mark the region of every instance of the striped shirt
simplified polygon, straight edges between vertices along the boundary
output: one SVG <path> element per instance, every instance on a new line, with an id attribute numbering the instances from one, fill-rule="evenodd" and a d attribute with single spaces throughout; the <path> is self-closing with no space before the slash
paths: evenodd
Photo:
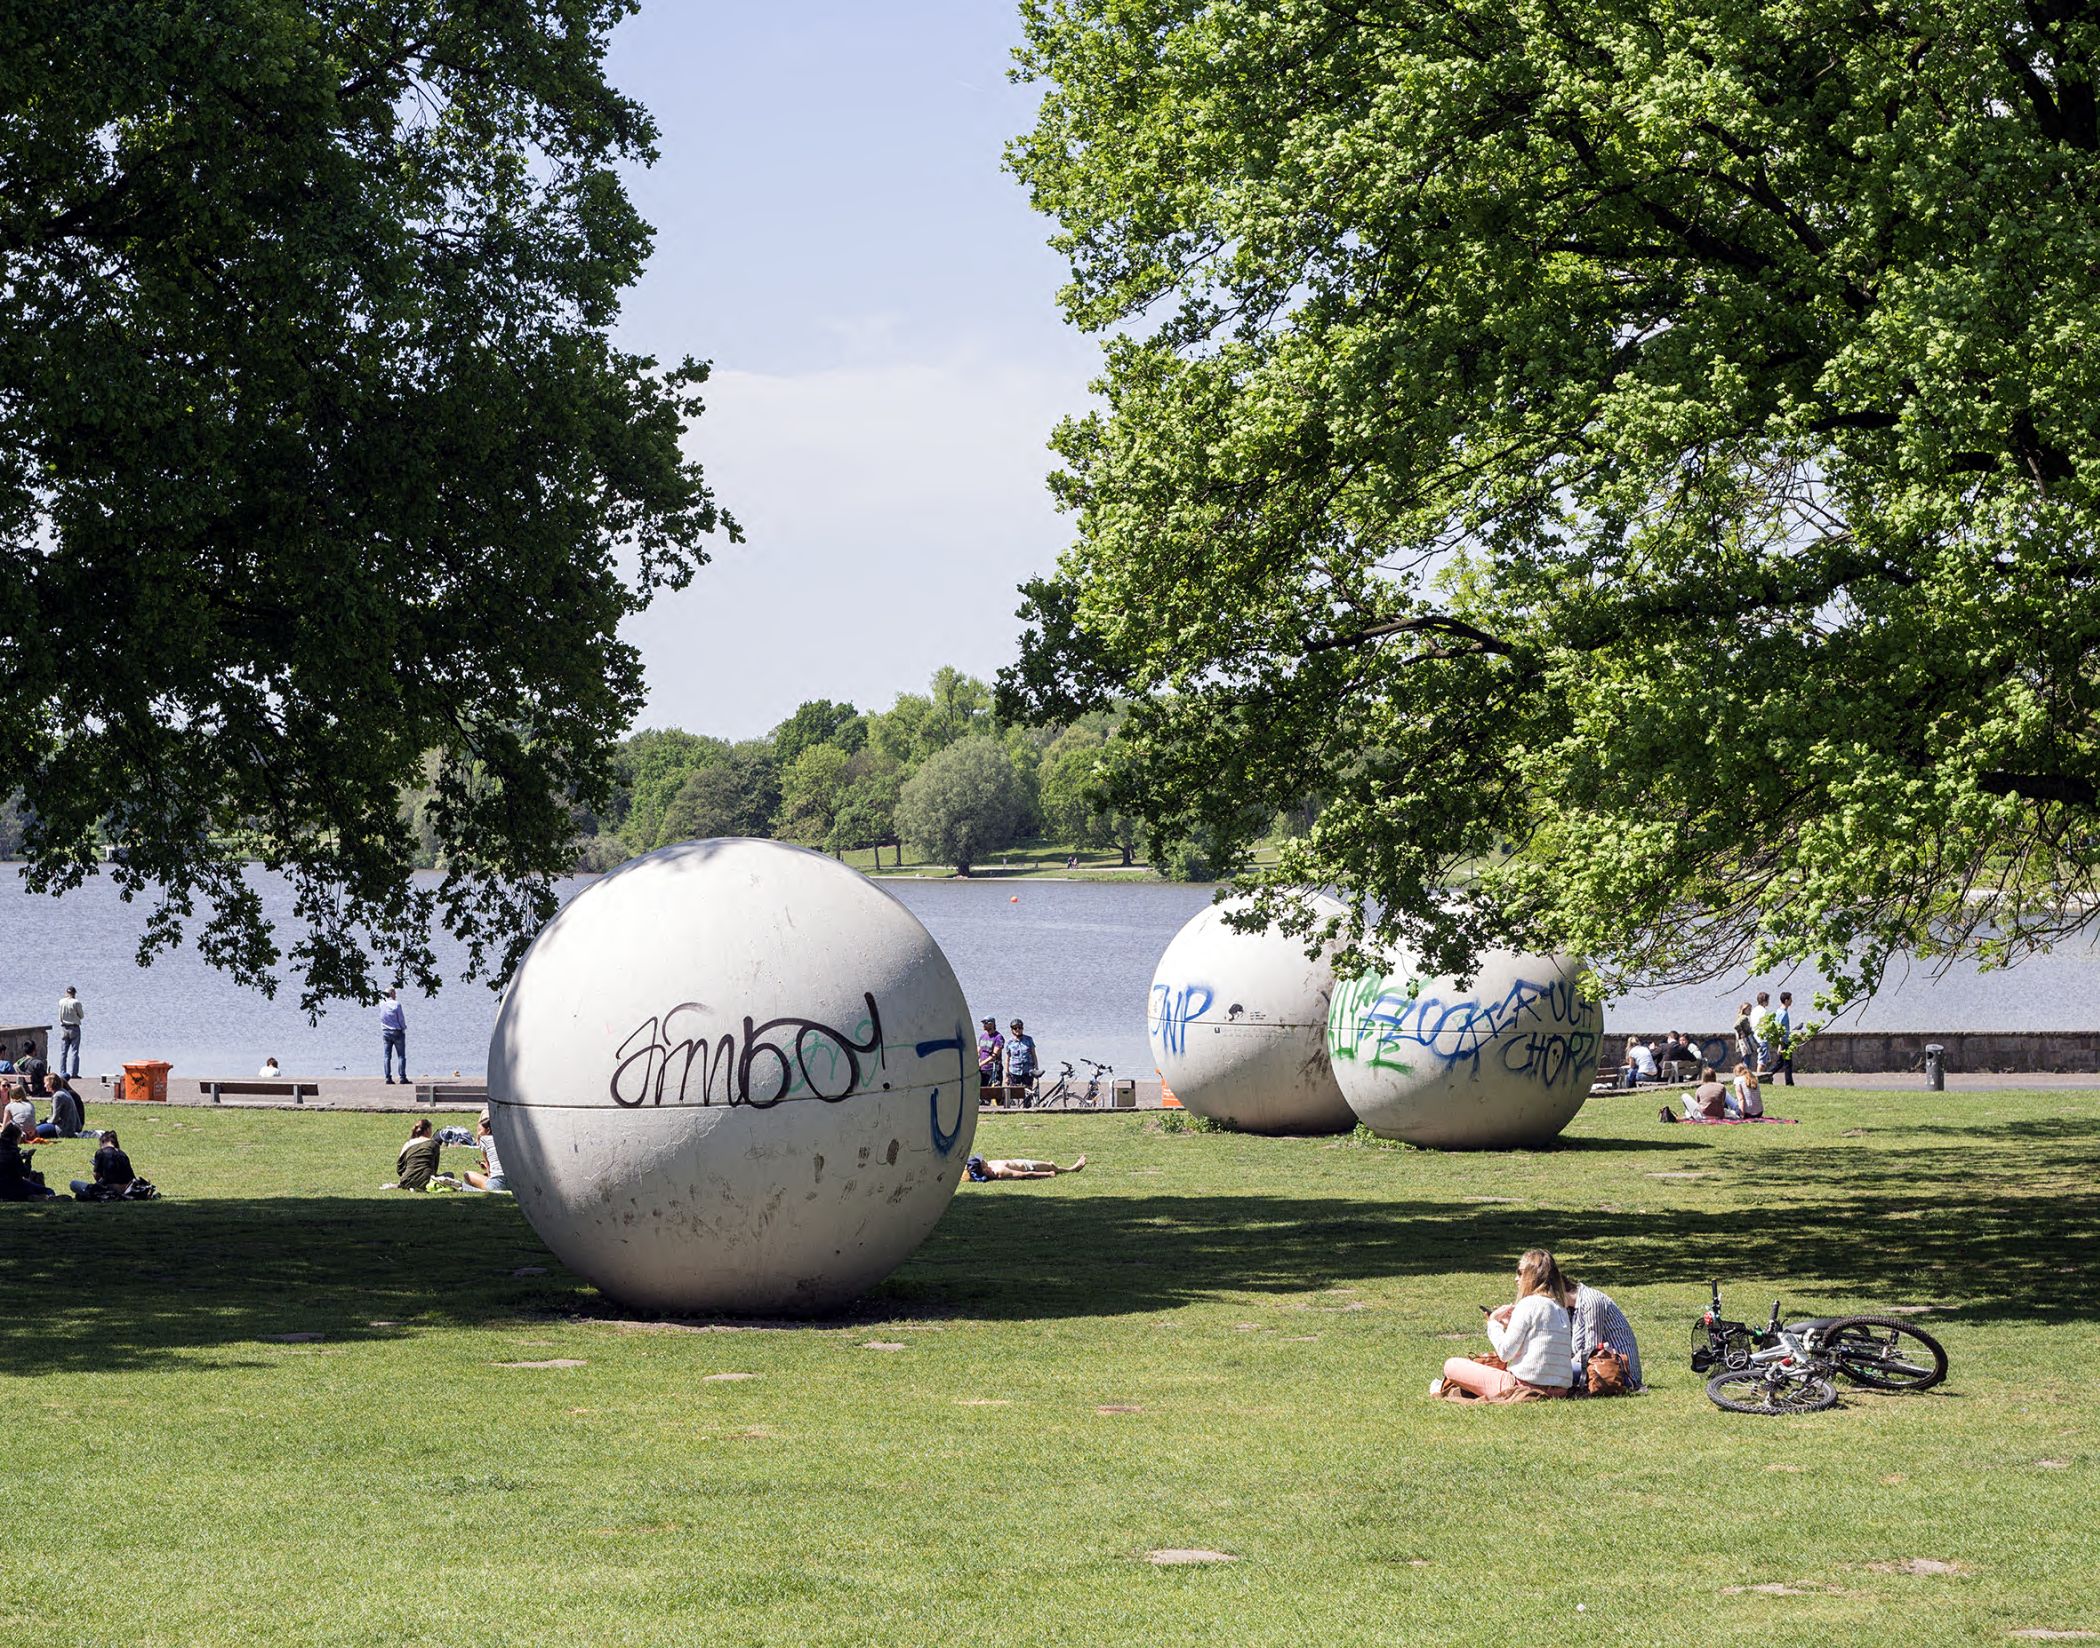
<path id="1" fill-rule="evenodd" d="M 1609 1296 L 1584 1284 L 1578 1284 L 1570 1310 L 1575 1374 L 1579 1383 L 1585 1378 L 1588 1358 L 1592 1349 L 1601 1342 L 1626 1357 L 1632 1384 L 1637 1387 L 1643 1384 L 1640 1358 L 1634 1334 L 1624 1313 Z"/>

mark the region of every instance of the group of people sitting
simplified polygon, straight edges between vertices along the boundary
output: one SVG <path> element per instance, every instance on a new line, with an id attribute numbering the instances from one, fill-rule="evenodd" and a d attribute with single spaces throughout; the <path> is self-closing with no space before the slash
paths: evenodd
<path id="1" fill-rule="evenodd" d="M 20 1062 L 0 1069 L 0 1077 L 13 1077 L 5 1083 L 4 1120 L 16 1126 L 23 1139 L 77 1138 L 85 1127 L 84 1103 L 68 1077 L 51 1074 L 44 1062 L 34 1054 L 34 1044 L 25 1044 Z M 37 1100 L 49 1101 L 45 1120 L 37 1120 Z"/>
<path id="2" fill-rule="evenodd" d="M 461 1190 L 506 1194 L 510 1189 L 493 1133 L 490 1113 L 485 1110 L 478 1117 L 474 1133 L 458 1128 L 435 1129 L 429 1118 L 415 1120 L 408 1139 L 397 1156 L 397 1178 L 392 1188 L 410 1191 Z M 475 1147 L 481 1151 L 479 1168 L 456 1176 L 441 1171 L 441 1150 L 446 1145 Z"/>
<path id="3" fill-rule="evenodd" d="M 114 1200 L 132 1198 L 146 1182 L 139 1179 L 114 1130 L 103 1130 L 98 1137 L 98 1148 L 92 1160 L 90 1180 L 70 1180 L 70 1190 L 80 1200 Z M 34 1147 L 24 1150 L 24 1134 L 18 1123 L 11 1119 L 0 1125 L 0 1201 L 29 1201 L 50 1198 L 56 1194 L 46 1183 L 43 1174 L 33 1168 Z M 145 1196 L 155 1194 L 147 1185 Z"/>
<path id="4" fill-rule="evenodd" d="M 1642 1388 L 1638 1343 L 1623 1312 L 1607 1294 L 1567 1277 L 1549 1250 L 1533 1248 L 1524 1253 L 1516 1271 L 1516 1300 L 1486 1313 L 1486 1329 L 1493 1355 L 1449 1358 L 1429 1394 L 1451 1400 L 1503 1403 L 1578 1395 L 1626 1394 Z"/>
<path id="5" fill-rule="evenodd" d="M 1699 1084 L 1682 1098 L 1684 1118 L 1691 1121 L 1760 1120 L 1765 1114 L 1758 1074 L 1743 1062 L 1737 1062 L 1728 1083 L 1724 1084 L 1713 1065 L 1701 1067 Z M 1678 1121 L 1677 1114 L 1666 1105 L 1660 1109 L 1659 1119 L 1665 1123 Z"/>
<path id="6" fill-rule="evenodd" d="M 1696 1039 L 1684 1033 L 1673 1032 L 1652 1042 L 1638 1036 L 1629 1037 L 1622 1057 L 1620 1076 L 1622 1086 L 1633 1087 L 1646 1082 L 1675 1080 L 1699 1066 L 1703 1058 Z"/>

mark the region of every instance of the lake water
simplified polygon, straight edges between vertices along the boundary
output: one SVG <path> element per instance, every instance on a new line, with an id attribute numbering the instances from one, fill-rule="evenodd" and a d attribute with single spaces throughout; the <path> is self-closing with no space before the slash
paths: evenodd
<path id="1" fill-rule="evenodd" d="M 247 1075 L 273 1054 L 291 1075 L 379 1074 L 377 1011 L 340 1006 L 309 1027 L 289 985 L 273 1001 L 240 989 L 185 948 L 142 971 L 132 962 L 144 906 L 123 904 L 105 877 L 57 900 L 24 892 L 13 866 L 0 867 L 0 1024 L 54 1022 L 60 992 L 75 984 L 87 1006 L 82 1068 L 90 1074 L 114 1071 L 123 1059 L 162 1057 L 188 1075 Z M 882 883 L 923 921 L 955 966 L 975 1017 L 1025 1018 L 1052 1073 L 1061 1059 L 1095 1058 L 1125 1075 L 1153 1075 L 1144 1029 L 1147 995 L 1156 961 L 1170 938 L 1212 895 L 1208 887 L 1135 880 L 1115 883 L 890 880 Z M 2090 1029 L 2100 1022 L 2100 933 L 2092 933 L 2009 972 L 1982 974 L 1964 967 L 1943 980 L 1901 970 L 1877 999 L 1839 1026 L 1896 1030 Z M 497 997 L 484 985 L 451 983 L 434 998 L 408 997 L 410 1068 L 421 1074 L 483 1074 Z M 1804 1008 L 1818 982 L 1805 975 L 1667 992 L 1611 1003 L 1606 1021 L 1613 1030 L 1718 1032 L 1732 1021 L 1735 1002 L 1757 987 L 1792 988 Z M 437 951 L 448 978 L 456 978 L 463 958 L 442 938 Z M 269 908 L 290 908 L 282 886 L 259 877 Z M 567 897 L 589 883 L 580 878 L 564 888 Z"/>

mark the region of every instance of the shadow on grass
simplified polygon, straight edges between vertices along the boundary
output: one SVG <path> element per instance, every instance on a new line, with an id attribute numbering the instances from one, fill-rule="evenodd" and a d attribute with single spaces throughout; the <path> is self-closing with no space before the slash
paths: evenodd
<path id="1" fill-rule="evenodd" d="M 1500 1274 L 1524 1246 L 1544 1243 L 1605 1288 L 1746 1275 L 1802 1278 L 1798 1307 L 1814 1307 L 1813 1287 L 1896 1304 L 1959 1298 L 1959 1318 L 2100 1319 L 2100 1301 L 2076 1283 L 2100 1258 L 2088 1194 L 2005 1194 L 1933 1183 L 1920 1198 L 1889 1193 L 1885 1178 L 1877 1192 L 1820 1184 L 1835 1194 L 1759 1216 L 1739 1209 L 1534 1209 L 1421 1200 L 1274 1195 L 1040 1194 L 1023 1185 L 964 1190 L 917 1256 L 844 1321 L 930 1315 L 985 1320 L 1097 1317 L 1152 1312 L 1232 1294 L 1308 1295 L 1336 1283 L 1455 1273 Z M 315 1333 L 332 1342 L 384 1339 L 421 1320 L 472 1326 L 614 1311 L 546 1254 L 512 1203 L 478 1198 L 409 1199 L 303 1197 L 6 1207 L 11 1305 L 0 1325 L 0 1369 L 17 1373 L 154 1367 L 180 1352 L 188 1365 L 257 1365 L 271 1336 Z"/>
<path id="2" fill-rule="evenodd" d="M 0 1371 L 19 1374 L 151 1366 L 176 1353 L 218 1348 L 217 1358 L 187 1358 L 187 1366 L 252 1366 L 269 1354 L 254 1344 L 277 1335 L 318 1334 L 328 1341 L 385 1340 L 421 1318 L 471 1325 L 539 1316 L 578 1287 L 535 1237 L 513 1202 L 500 1197 L 391 1197 L 166 1198 L 152 1203 L 85 1204 L 66 1199 L 0 1206 L 0 1248 L 9 1254 L 8 1306 L 0 1322 Z M 519 1279 L 513 1270 L 539 1266 L 546 1274 Z"/>
<path id="3" fill-rule="evenodd" d="M 960 1196 L 933 1238 L 881 1296 L 943 1304 L 955 1315 L 1021 1319 L 1159 1310 L 1224 1293 L 1303 1293 L 1337 1283 L 1416 1275 L 1505 1272 L 1531 1244 L 1551 1247 L 1580 1275 L 1607 1289 L 1679 1281 L 1700 1290 L 1709 1276 L 1801 1277 L 1805 1309 L 1809 1287 L 1909 1305 L 1957 1297 L 1960 1319 L 2100 1319 L 2100 1300 L 2076 1284 L 2100 1259 L 2092 1201 L 2082 1192 L 2004 1196 L 1932 1186 L 1927 1200 L 1888 1193 L 1886 1181 L 1874 1192 L 1843 1191 L 1825 1203 L 1793 1204 L 1764 1215 L 1737 1207 L 1621 1211 L 1275 1197 L 1033 1198 L 1009 1188 Z"/>

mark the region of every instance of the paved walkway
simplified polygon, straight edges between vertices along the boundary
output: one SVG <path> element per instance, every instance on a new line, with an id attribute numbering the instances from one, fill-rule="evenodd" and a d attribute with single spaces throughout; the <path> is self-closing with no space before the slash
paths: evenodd
<path id="1" fill-rule="evenodd" d="M 481 1078 L 423 1077 L 414 1082 L 387 1084 L 381 1078 L 287 1075 L 279 1080 L 284 1084 L 297 1083 L 302 1090 L 298 1099 L 222 1092 L 221 1107 L 304 1109 L 377 1112 L 431 1110 L 473 1111 L 485 1102 L 486 1084 Z M 171 1104 L 212 1106 L 211 1087 L 215 1081 L 224 1087 L 254 1084 L 261 1080 L 251 1074 L 204 1076 L 171 1071 L 167 1094 Z M 87 1102 L 110 1101 L 119 1097 L 115 1084 L 88 1078 L 76 1082 Z M 436 1093 L 435 1103 L 417 1096 Z"/>
<path id="2" fill-rule="evenodd" d="M 472 1112 L 486 1102 L 486 1083 L 478 1078 L 420 1078 L 417 1083 L 386 1084 L 379 1078 L 285 1077 L 307 1089 L 299 1099 L 223 1094 L 220 1107 L 376 1112 L 443 1111 Z M 1947 1091 L 2063 1090 L 2100 1093 L 2100 1073 L 1996 1073 L 1948 1073 Z M 1920 1072 L 1805 1075 L 1801 1088 L 1836 1088 L 1920 1095 L 1930 1093 Z M 255 1081 L 254 1077 L 170 1075 L 169 1097 L 172 1104 L 211 1107 L 210 1083 L 237 1084 Z M 1636 1091 L 1596 1095 L 1592 1102 L 1677 1093 L 1682 1084 L 1650 1084 Z M 1137 1083 L 1138 1110 L 1160 1110 L 1160 1085 L 1157 1080 Z M 112 1088 L 90 1078 L 78 1083 L 89 1102 L 107 1102 L 116 1096 Z M 1023 1110 L 987 1108 L 984 1113 L 1102 1115 L 1119 1113 L 1112 1110 Z M 1787 1089 L 1766 1084 L 1768 1096 Z"/>

